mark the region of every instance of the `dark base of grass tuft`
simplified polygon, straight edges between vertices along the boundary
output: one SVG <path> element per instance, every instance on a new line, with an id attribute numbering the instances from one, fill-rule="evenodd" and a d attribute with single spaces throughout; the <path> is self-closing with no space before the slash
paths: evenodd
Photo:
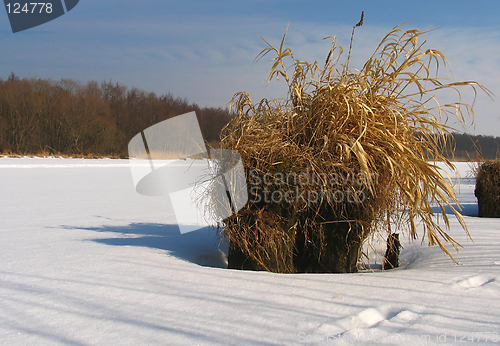
<path id="1" fill-rule="evenodd" d="M 500 218 L 500 160 L 495 161 L 487 161 L 480 166 L 476 179 L 476 184 L 475 195 L 478 200 L 478 217 L 485 217 Z"/>

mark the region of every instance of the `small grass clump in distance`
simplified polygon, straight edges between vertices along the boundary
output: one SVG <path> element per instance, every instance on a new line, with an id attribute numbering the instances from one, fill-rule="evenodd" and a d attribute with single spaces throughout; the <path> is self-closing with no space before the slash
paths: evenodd
<path id="1" fill-rule="evenodd" d="M 395 26 L 382 40 L 360 71 L 349 70 L 350 48 L 345 63 L 340 63 L 342 52 L 334 37 L 327 37 L 333 42 L 324 64 L 299 60 L 284 44 L 286 32 L 278 48 L 270 45 L 257 56 L 257 60 L 269 54 L 275 54 L 268 80 L 283 78 L 288 86 L 287 99 L 263 100 L 255 104 L 246 91 L 235 94 L 232 101 L 236 116 L 221 133 L 221 148 L 236 150 L 241 155 L 248 180 L 250 201 L 244 208 L 227 219 L 221 233 L 229 244 L 229 267 L 289 273 L 302 272 L 355 272 L 362 253 L 362 244 L 376 232 L 390 234 L 395 227 L 411 239 L 417 239 L 417 225 L 421 224 L 429 245 L 436 245 L 453 258 L 444 244 L 449 241 L 457 251 L 460 244 L 448 234 L 449 220 L 444 208 L 450 207 L 465 231 L 469 234 L 464 218 L 453 205 L 458 202 L 452 187 L 442 176 L 434 161 L 444 161 L 449 167 L 455 168 L 442 154 L 442 148 L 448 144 L 451 128 L 445 124 L 449 115 L 456 116 L 463 124 L 468 114 L 473 117 L 472 107 L 461 102 L 460 87 L 487 90 L 479 83 L 472 81 L 447 83 L 436 75 L 439 67 L 447 62 L 445 56 L 437 50 L 424 48 L 420 39 L 427 31 L 412 30 L 404 31 Z M 439 105 L 434 94 L 442 89 L 456 91 L 458 99 L 456 103 Z M 436 215 L 432 206 L 437 206 L 442 213 Z M 439 224 L 438 216 L 445 222 Z"/>
<path id="2" fill-rule="evenodd" d="M 484 162 L 479 166 L 476 177 L 476 184 L 475 195 L 478 200 L 478 216 L 483 217 L 493 217 L 497 218 L 500 217 L 500 160 L 496 160 L 492 161 L 488 161 Z"/>

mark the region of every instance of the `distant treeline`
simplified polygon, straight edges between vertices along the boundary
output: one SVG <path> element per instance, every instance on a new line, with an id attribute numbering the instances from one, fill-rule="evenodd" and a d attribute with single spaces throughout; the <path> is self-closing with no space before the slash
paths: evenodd
<path id="1" fill-rule="evenodd" d="M 98 83 L 94 81 L 85 84 L 72 80 L 64 79 L 60 81 L 33 78 L 21 79 L 12 74 L 6 80 L 0 79 L 0 153 L 9 154 L 49 154 L 126 157 L 128 144 L 131 138 L 144 129 L 163 120 L 195 110 L 205 140 L 209 143 L 217 143 L 221 129 L 228 123 L 231 117 L 228 109 L 202 108 L 184 99 L 176 98 L 170 94 L 158 96 L 154 93 L 127 87 L 118 83 L 106 82 Z"/>
<path id="2" fill-rule="evenodd" d="M 453 133 L 452 150 L 450 150 L 445 154 L 448 158 L 461 160 L 476 159 L 486 158 L 492 160 L 500 157 L 500 137 L 497 137 L 478 135 L 473 136 L 466 134 Z"/>
<path id="3" fill-rule="evenodd" d="M 231 115 L 227 109 L 203 108 L 184 99 L 176 98 L 170 94 L 158 96 L 154 93 L 127 87 L 118 83 L 106 82 L 99 83 L 94 81 L 84 84 L 73 80 L 65 79 L 58 81 L 37 78 L 21 79 L 12 74 L 5 80 L 0 78 L 0 154 L 36 154 L 127 157 L 127 149 L 130 139 L 144 129 L 163 120 L 192 111 L 196 112 L 204 138 L 211 146 L 217 146 L 221 129 L 230 121 Z M 459 160 L 476 159 L 476 154 L 479 149 L 482 156 L 491 159 L 500 158 L 500 137 L 476 136 L 453 133 L 453 149 L 445 152 L 448 158 Z"/>

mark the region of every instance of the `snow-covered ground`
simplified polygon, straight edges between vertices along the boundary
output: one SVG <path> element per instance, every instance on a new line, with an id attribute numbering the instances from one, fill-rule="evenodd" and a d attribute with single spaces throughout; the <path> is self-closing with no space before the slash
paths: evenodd
<path id="1" fill-rule="evenodd" d="M 456 265 L 437 248 L 419 244 L 403 244 L 401 268 L 382 272 L 377 270 L 351 274 L 311 274 L 287 275 L 262 272 L 248 272 L 225 269 L 224 245 L 219 246 L 214 230 L 206 229 L 180 235 L 170 201 L 164 197 L 146 197 L 135 192 L 127 160 L 42 159 L 32 158 L 0 158 L 0 345 L 311 345 L 374 344 L 411 345 L 473 343 L 500 344 L 500 220 L 473 217 L 477 211 L 473 179 L 461 179 L 460 198 L 474 242 L 469 241 L 454 218 L 451 234 L 465 246 L 456 256 L 461 265 Z M 464 177 L 468 167 L 461 162 L 458 167 Z"/>

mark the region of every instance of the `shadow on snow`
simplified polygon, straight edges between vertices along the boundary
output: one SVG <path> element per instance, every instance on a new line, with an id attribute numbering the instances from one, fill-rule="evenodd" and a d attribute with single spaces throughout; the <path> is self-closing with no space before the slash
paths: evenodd
<path id="1" fill-rule="evenodd" d="M 81 229 L 103 233 L 114 233 L 120 235 L 116 237 L 91 239 L 93 242 L 114 246 L 135 246 L 153 248 L 167 251 L 171 256 L 203 266 L 222 268 L 227 268 L 227 244 L 219 240 L 216 230 L 210 227 L 206 227 L 189 233 L 181 234 L 177 225 L 165 224 L 134 223 L 124 226 L 75 227 L 65 227 L 71 229 Z"/>

